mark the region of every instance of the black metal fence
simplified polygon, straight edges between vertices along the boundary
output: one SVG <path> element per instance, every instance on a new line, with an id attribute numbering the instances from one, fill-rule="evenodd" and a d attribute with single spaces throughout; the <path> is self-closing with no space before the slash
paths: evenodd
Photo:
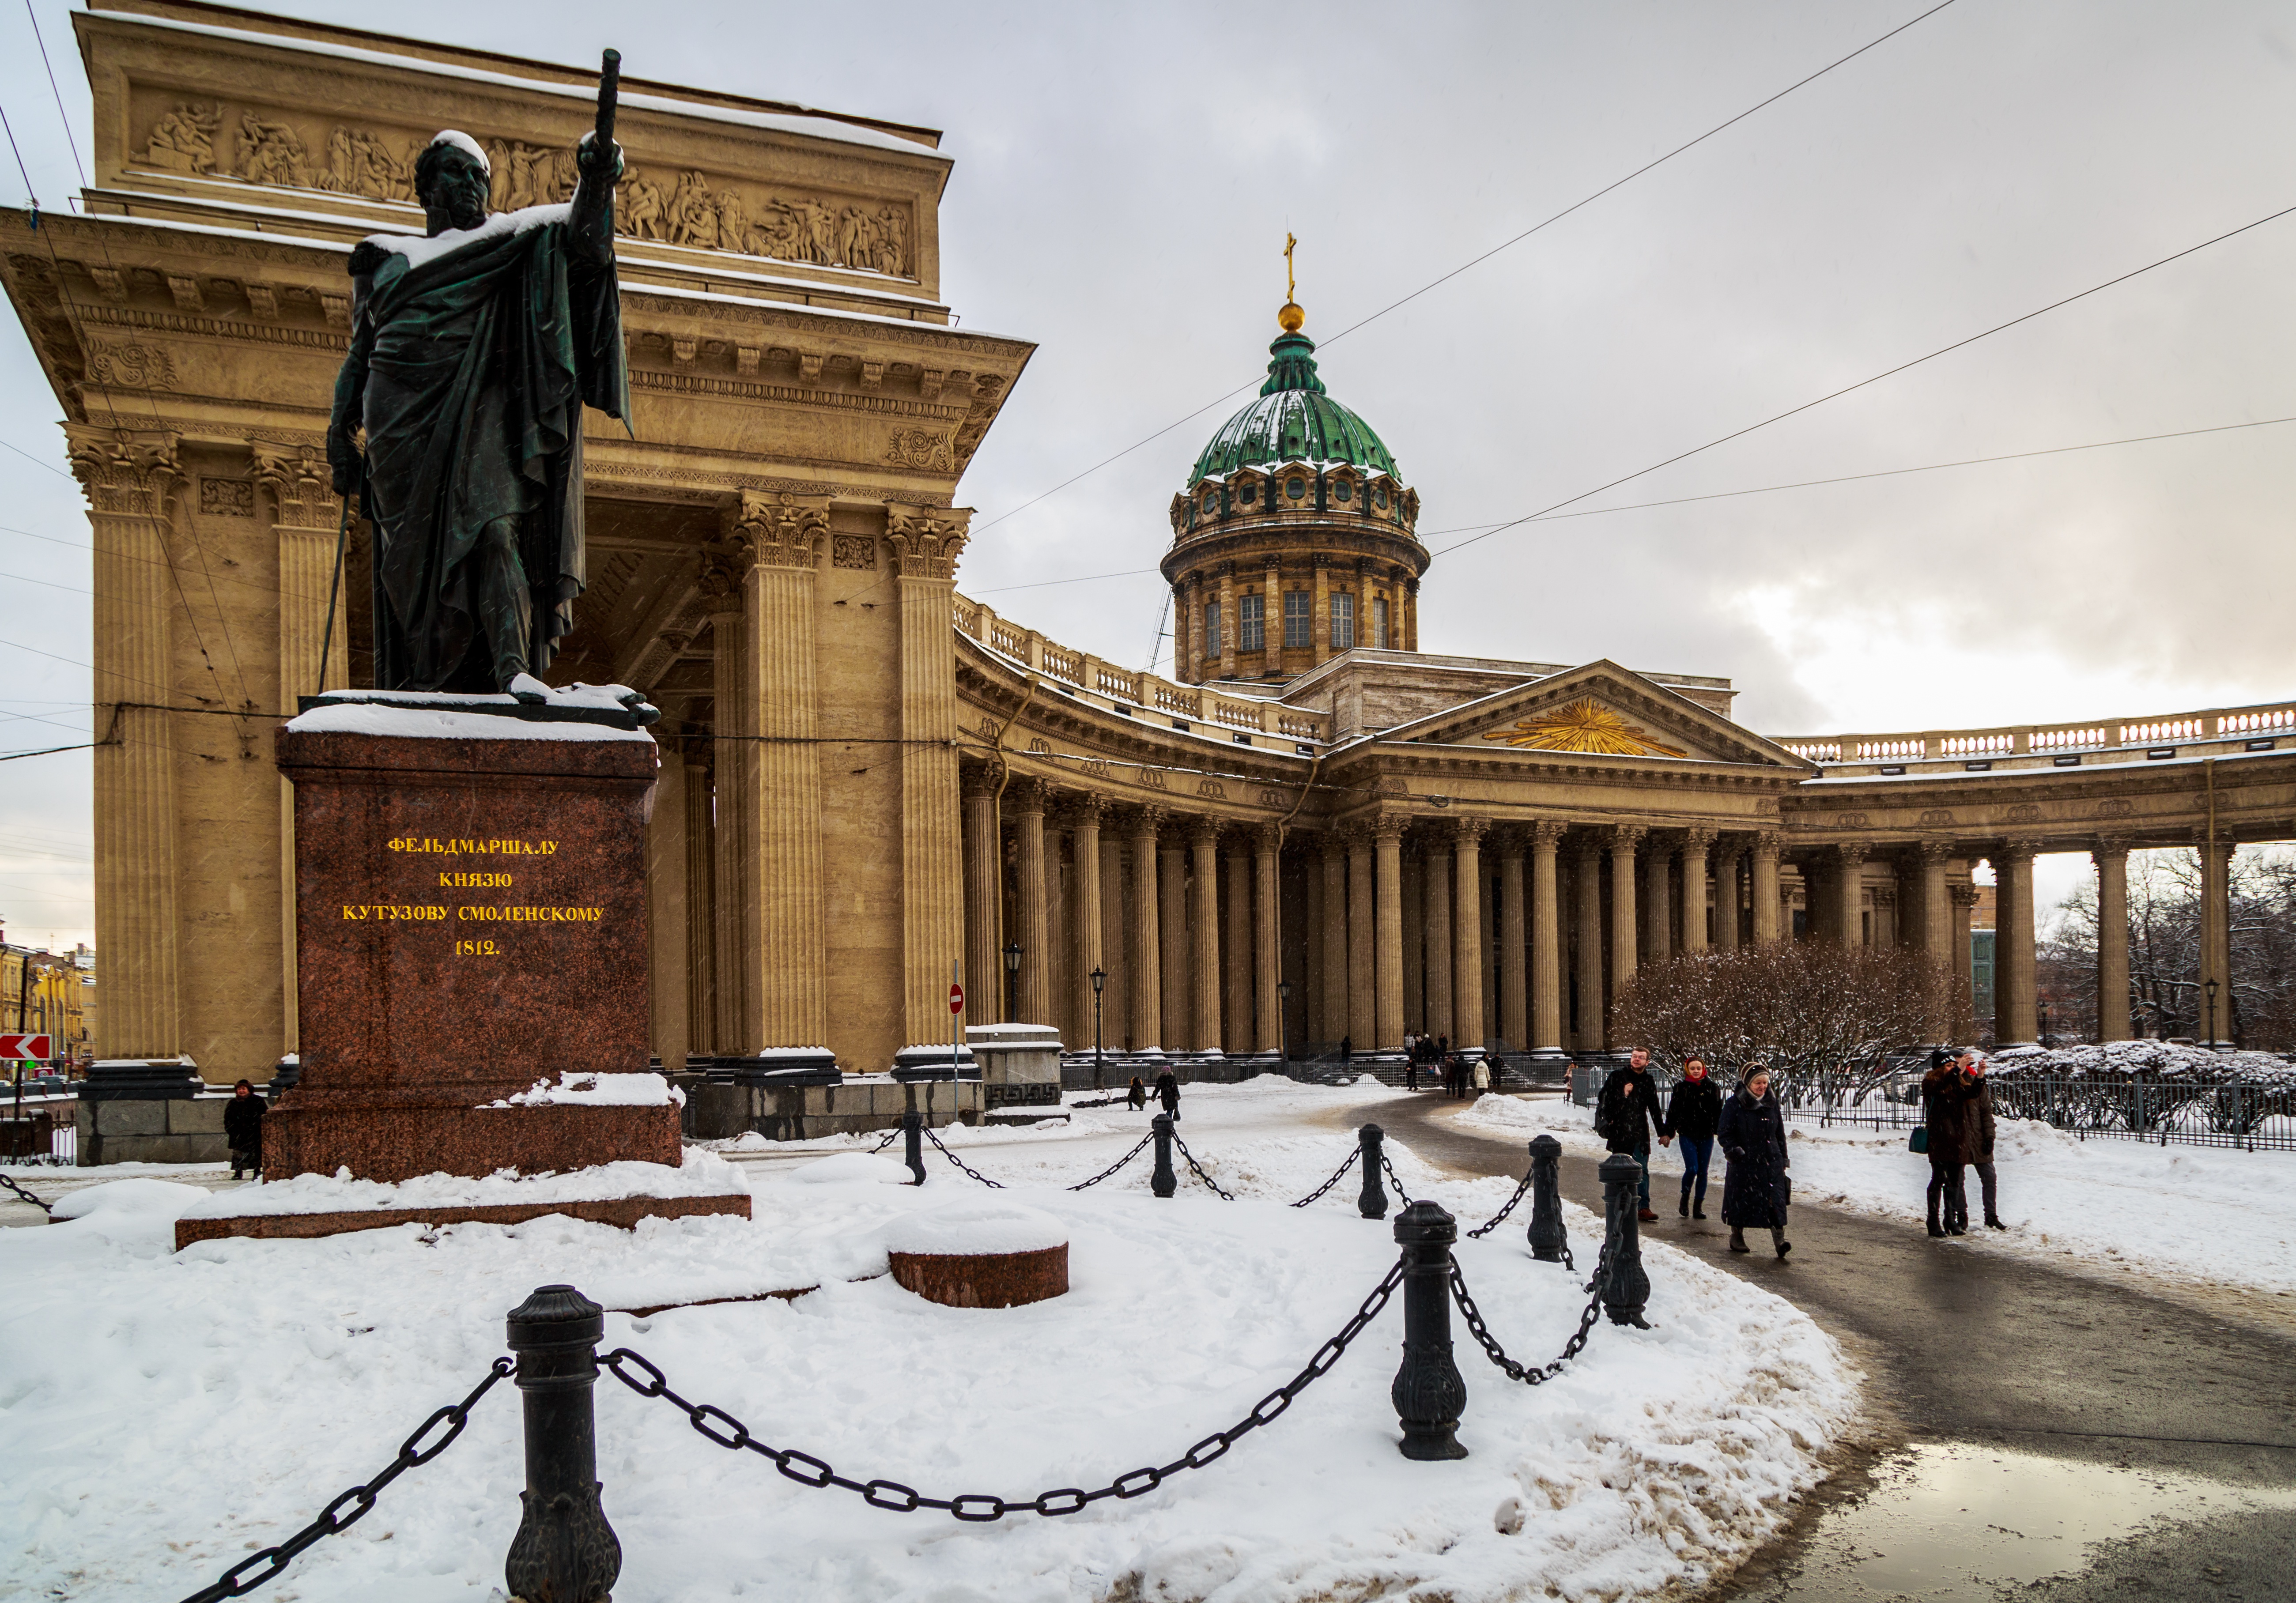
<path id="1" fill-rule="evenodd" d="M 2011 1072 L 1988 1075 L 1997 1118 L 2038 1121 L 2078 1137 L 2146 1141 L 2160 1144 L 2296 1151 L 2296 1086 L 2248 1084 L 2211 1085 L 2177 1081 L 2037 1075 Z M 1822 1125 L 1907 1130 L 1923 1122 L 1919 1073 L 1908 1070 L 1881 1076 L 1822 1075 L 1780 1082 L 1777 1089 L 1788 1118 Z"/>

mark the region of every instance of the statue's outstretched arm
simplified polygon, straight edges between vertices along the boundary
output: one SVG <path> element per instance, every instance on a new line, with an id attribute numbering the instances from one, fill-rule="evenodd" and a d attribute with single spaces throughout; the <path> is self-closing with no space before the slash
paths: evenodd
<path id="1" fill-rule="evenodd" d="M 609 151 L 601 151 L 593 135 L 586 135 L 577 150 L 578 184 L 570 209 L 569 235 L 573 249 L 598 264 L 611 263 L 613 253 L 613 190 L 623 171 L 622 150 L 617 143 Z"/>

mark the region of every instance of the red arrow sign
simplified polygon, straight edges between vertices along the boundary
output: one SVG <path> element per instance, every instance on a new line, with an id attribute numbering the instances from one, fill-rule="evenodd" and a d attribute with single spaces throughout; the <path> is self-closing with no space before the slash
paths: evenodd
<path id="1" fill-rule="evenodd" d="M 11 1061 L 25 1059 L 45 1059 L 53 1056 L 53 1040 L 49 1034 L 0 1034 L 0 1061 Z"/>
<path id="2" fill-rule="evenodd" d="M 961 985 L 953 983 L 948 992 L 948 1007 L 952 1015 L 961 1012 L 964 1005 L 964 994 Z"/>

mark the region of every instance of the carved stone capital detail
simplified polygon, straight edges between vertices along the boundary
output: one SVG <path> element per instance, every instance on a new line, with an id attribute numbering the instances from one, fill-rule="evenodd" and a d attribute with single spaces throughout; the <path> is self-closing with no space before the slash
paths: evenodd
<path id="1" fill-rule="evenodd" d="M 1923 866 L 1943 863 L 1956 855 L 1957 849 L 1953 842 L 1933 838 L 1924 838 L 1916 843 L 1914 849 L 1915 854 Z"/>
<path id="2" fill-rule="evenodd" d="M 1690 851 L 1707 852 L 1711 850 L 1718 838 L 1718 831 L 1710 826 L 1693 826 L 1685 830 L 1682 837 L 1683 849 Z"/>
<path id="3" fill-rule="evenodd" d="M 276 526 L 296 528 L 327 529 L 337 527 L 342 512 L 341 499 L 332 493 L 332 470 L 321 448 L 310 443 L 290 444 L 262 438 L 249 439 L 257 485 L 272 498 Z"/>
<path id="4" fill-rule="evenodd" d="M 179 456 L 179 437 L 174 430 L 112 429 L 68 424 L 69 458 L 95 514 L 168 519 L 186 478 Z"/>
<path id="5" fill-rule="evenodd" d="M 1632 854 L 1638 844 L 1648 833 L 1647 826 L 1636 824 L 1616 824 L 1609 827 L 1604 832 L 1605 842 L 1611 850 L 1617 853 Z"/>
<path id="6" fill-rule="evenodd" d="M 2100 863 L 2109 858 L 2125 858 L 2131 848 L 2130 839 L 2121 837 L 2100 836 L 2094 840 L 2091 855 L 2094 861 Z"/>
<path id="7" fill-rule="evenodd" d="M 1753 833 L 1750 848 L 1757 857 L 1766 857 L 1775 862 L 1784 844 L 1783 832 L 1772 830 L 1759 830 Z"/>
<path id="8" fill-rule="evenodd" d="M 1452 835 L 1455 845 L 1462 848 L 1477 846 L 1491 828 L 1491 820 L 1472 816 L 1463 816 L 1452 820 Z"/>
<path id="9" fill-rule="evenodd" d="M 1553 849 L 1562 838 L 1569 827 L 1565 822 L 1558 820 L 1537 820 L 1526 826 L 1526 838 L 1535 846 Z"/>
<path id="10" fill-rule="evenodd" d="M 744 488 L 728 510 L 728 537 L 742 544 L 756 565 L 810 569 L 816 566 L 830 523 L 828 496 L 800 496 L 790 492 L 774 493 Z"/>
<path id="11" fill-rule="evenodd" d="M 954 578 L 957 560 L 969 537 L 970 510 L 922 506 L 888 502 L 886 539 L 892 548 L 900 577 L 948 580 Z"/>

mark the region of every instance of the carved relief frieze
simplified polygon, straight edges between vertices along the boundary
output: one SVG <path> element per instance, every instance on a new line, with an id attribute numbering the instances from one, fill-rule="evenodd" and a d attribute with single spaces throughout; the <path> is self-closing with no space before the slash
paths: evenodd
<path id="1" fill-rule="evenodd" d="M 874 570 L 877 565 L 877 538 L 868 536 L 839 534 L 832 537 L 832 565 L 841 569 Z"/>
<path id="2" fill-rule="evenodd" d="M 224 516 L 252 519 L 255 515 L 255 482 L 251 479 L 221 478 L 202 475 L 200 480 L 200 512 L 204 516 Z"/>
<path id="3" fill-rule="evenodd" d="M 86 373 L 88 380 L 98 385 L 135 388 L 174 390 L 179 384 L 172 354 L 163 346 L 138 341 L 121 342 L 89 338 L 86 346 Z"/>
<path id="4" fill-rule="evenodd" d="M 2000 816 L 2002 822 L 2009 823 L 2028 823 L 2038 821 L 2042 816 L 2042 809 L 2037 803 L 2026 802 L 2013 805 L 2003 810 Z"/>
<path id="5" fill-rule="evenodd" d="M 887 464 L 930 471 L 954 472 L 955 469 L 949 435 L 927 429 L 901 427 L 892 430 L 883 461 Z"/>
<path id="6" fill-rule="evenodd" d="M 150 167 L 184 174 L 205 175 L 214 171 L 216 161 L 215 140 L 223 122 L 222 106 L 210 102 L 178 102 L 156 119 L 148 135 L 144 159 Z"/>
<path id="7" fill-rule="evenodd" d="M 1197 789 L 1198 796 L 1204 798 L 1224 801 L 1227 799 L 1225 786 L 1218 781 L 1207 778 L 1200 781 Z"/>
<path id="8" fill-rule="evenodd" d="M 2096 816 L 2103 818 L 2123 818 L 2130 816 L 2134 811 L 2133 803 L 2124 798 L 2108 798 L 2099 802 L 2094 810 Z"/>

